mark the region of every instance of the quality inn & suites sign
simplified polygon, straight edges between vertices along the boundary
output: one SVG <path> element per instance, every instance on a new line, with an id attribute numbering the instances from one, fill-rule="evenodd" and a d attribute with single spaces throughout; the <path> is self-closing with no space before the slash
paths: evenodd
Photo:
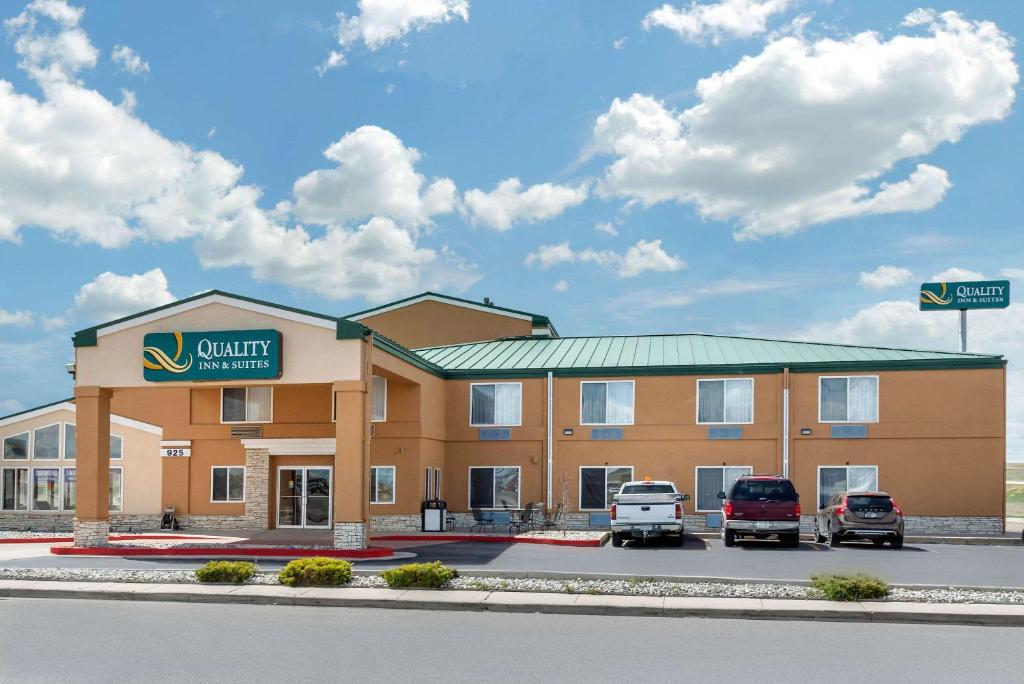
<path id="1" fill-rule="evenodd" d="M 149 333 L 145 335 L 143 353 L 144 379 L 150 381 L 277 379 L 282 375 L 282 334 L 275 330 L 240 330 L 234 331 Z"/>
<path id="2" fill-rule="evenodd" d="M 920 292 L 920 310 L 958 310 L 992 308 L 1006 308 L 1010 301 L 1010 284 L 1008 280 L 999 281 L 943 282 L 923 283 Z"/>

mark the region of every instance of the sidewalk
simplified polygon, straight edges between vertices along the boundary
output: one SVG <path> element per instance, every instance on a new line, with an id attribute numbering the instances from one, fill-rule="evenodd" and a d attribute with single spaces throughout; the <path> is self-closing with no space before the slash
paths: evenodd
<path id="1" fill-rule="evenodd" d="M 882 602 L 860 602 L 842 603 L 806 600 L 661 597 L 449 590 L 405 590 L 350 588 L 293 588 L 271 585 L 204 585 L 0 580 L 0 598 L 50 598 L 311 606 L 544 613 L 621 616 L 688 617 L 775 620 L 792 620 L 961 625 L 1024 626 L 1024 606 L 988 604 L 937 604 Z"/>

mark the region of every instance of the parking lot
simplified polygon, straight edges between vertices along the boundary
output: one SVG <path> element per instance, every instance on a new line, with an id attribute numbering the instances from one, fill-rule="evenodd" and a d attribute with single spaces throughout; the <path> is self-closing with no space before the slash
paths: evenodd
<path id="1" fill-rule="evenodd" d="M 834 548 L 803 541 L 797 548 L 781 548 L 772 541 L 742 541 L 735 548 L 725 549 L 719 540 L 704 540 L 688 537 L 682 549 L 654 542 L 645 547 L 630 542 L 625 547 L 573 548 L 540 545 L 462 542 L 387 542 L 388 546 L 417 554 L 418 560 L 438 560 L 464 571 L 478 570 L 528 572 L 606 573 L 641 576 L 661 575 L 792 580 L 805 580 L 815 573 L 839 571 L 862 571 L 874 573 L 894 583 L 1018 587 L 1024 586 L 1024 546 L 974 546 L 943 544 L 908 544 L 900 551 L 853 542 Z M 50 555 L 46 544 L 0 546 L 0 568 L 40 568 L 44 567 L 170 569 L 195 568 L 203 563 L 190 560 L 136 560 L 112 558 L 61 557 Z M 357 568 L 382 568 L 405 561 L 365 561 L 357 563 Z M 260 561 L 261 567 L 278 568 L 281 562 Z"/>

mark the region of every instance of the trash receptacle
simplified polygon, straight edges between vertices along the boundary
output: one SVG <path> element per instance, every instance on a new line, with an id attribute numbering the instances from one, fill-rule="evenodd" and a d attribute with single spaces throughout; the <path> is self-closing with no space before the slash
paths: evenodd
<path id="1" fill-rule="evenodd" d="M 422 531 L 427 532 L 442 532 L 446 531 L 446 502 L 442 500 L 436 499 L 424 501 L 421 508 L 422 524 Z"/>

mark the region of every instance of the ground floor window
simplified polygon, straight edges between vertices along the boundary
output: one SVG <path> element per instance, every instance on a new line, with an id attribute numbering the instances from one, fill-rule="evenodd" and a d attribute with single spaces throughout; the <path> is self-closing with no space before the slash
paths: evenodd
<path id="1" fill-rule="evenodd" d="M 520 469 L 517 465 L 503 467 L 469 467 L 469 502 L 470 508 L 520 508 Z"/>
<path id="2" fill-rule="evenodd" d="M 211 481 L 211 502 L 244 502 L 244 490 L 245 470 L 244 466 L 216 466 L 212 468 Z"/>
<path id="3" fill-rule="evenodd" d="M 2 510 L 7 511 L 28 510 L 29 492 L 29 468 L 3 468 L 2 473 L 0 500 L 2 498 Z"/>
<path id="4" fill-rule="evenodd" d="M 60 468 L 33 468 L 33 510 L 41 511 L 60 510 Z"/>
<path id="5" fill-rule="evenodd" d="M 622 485 L 634 479 L 632 466 L 582 466 L 580 470 L 580 502 L 579 506 L 581 510 L 604 510 L 609 509 L 615 496 L 619 491 Z"/>
<path id="6" fill-rule="evenodd" d="M 65 511 L 74 511 L 76 507 L 77 495 L 76 468 L 63 468 L 63 507 Z"/>
<path id="7" fill-rule="evenodd" d="M 121 512 L 123 508 L 123 468 L 110 468 L 109 473 L 109 511 Z"/>
<path id="8" fill-rule="evenodd" d="M 749 466 L 721 466 L 717 467 L 696 467 L 696 511 L 701 512 L 713 512 L 721 509 L 721 500 L 717 497 L 720 492 L 728 493 L 732 486 L 739 477 L 753 474 L 753 468 Z"/>
<path id="9" fill-rule="evenodd" d="M 391 504 L 395 503 L 395 472 L 396 470 L 394 466 L 374 466 L 370 468 L 370 503 L 379 504 Z"/>
<path id="10" fill-rule="evenodd" d="M 822 507 L 826 501 L 836 494 L 842 492 L 861 492 L 878 490 L 878 466 L 819 466 L 818 471 L 818 508 Z"/>

